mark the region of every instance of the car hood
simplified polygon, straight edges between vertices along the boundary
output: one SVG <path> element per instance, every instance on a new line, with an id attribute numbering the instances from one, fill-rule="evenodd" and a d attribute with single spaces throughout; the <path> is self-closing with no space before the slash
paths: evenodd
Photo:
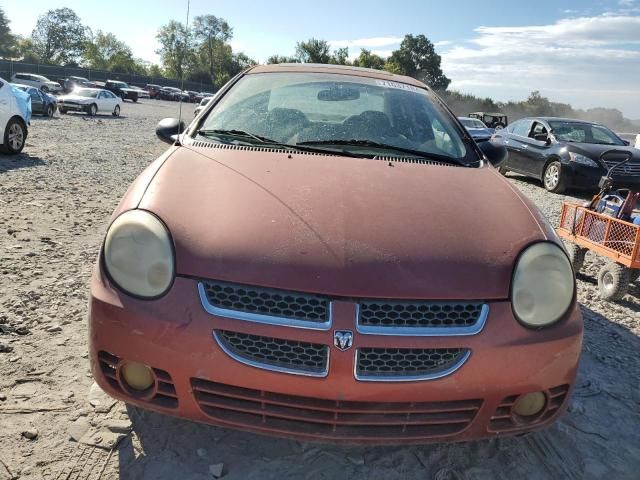
<path id="1" fill-rule="evenodd" d="M 598 160 L 603 153 L 610 150 L 614 150 L 622 152 L 630 152 L 635 160 L 640 161 L 640 151 L 630 146 L 608 145 L 566 142 L 565 144 L 568 150 L 569 151 L 583 155 L 593 159 Z M 627 158 L 627 154 L 611 154 L 610 159 L 615 160 L 622 160 Z"/>
<path id="2" fill-rule="evenodd" d="M 472 137 L 489 137 L 493 134 L 492 133 L 489 129 L 485 128 L 467 128 L 467 130 Z"/>
<path id="3" fill-rule="evenodd" d="M 58 97 L 58 101 L 72 101 L 80 103 L 89 103 L 97 100 L 96 99 L 95 97 L 86 97 L 79 95 L 71 94 L 67 94 L 69 95 L 65 95 Z"/>
<path id="4" fill-rule="evenodd" d="M 216 144 L 209 147 L 179 147 L 154 176 L 137 207 L 157 213 L 173 234 L 178 275 L 350 297 L 450 299 L 503 299 L 508 297 L 513 265 L 517 256 L 527 244 L 555 235 L 521 195 L 491 167 L 471 168 L 309 154 Z"/>

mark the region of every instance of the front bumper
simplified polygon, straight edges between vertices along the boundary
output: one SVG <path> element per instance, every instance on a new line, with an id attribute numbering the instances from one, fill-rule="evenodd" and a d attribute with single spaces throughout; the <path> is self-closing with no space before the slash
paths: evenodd
<path id="1" fill-rule="evenodd" d="M 356 331 L 354 323 L 356 304 L 349 301 L 334 301 L 332 329 L 321 331 L 269 325 L 215 316 L 205 311 L 199 298 L 196 280 L 178 277 L 168 295 L 156 301 L 136 300 L 114 290 L 97 268 L 91 286 L 89 324 L 91 369 L 98 384 L 112 396 L 141 407 L 192 420 L 225 427 L 308 440 L 355 443 L 425 443 L 435 441 L 464 441 L 506 434 L 519 434 L 548 425 L 564 411 L 575 379 L 582 341 L 582 318 L 577 306 L 556 326 L 540 331 L 527 330 L 515 321 L 508 301 L 489 302 L 490 312 L 483 331 L 473 336 L 412 337 L 354 334 L 353 349 L 342 351 L 333 347 L 334 330 Z M 318 378 L 268 371 L 239 363 L 221 349 L 212 336 L 213 329 L 218 329 L 330 345 L 331 353 L 327 376 Z M 359 381 L 354 378 L 354 350 L 360 347 L 389 347 L 401 348 L 469 348 L 472 354 L 463 366 L 452 374 L 436 380 L 404 382 Z M 153 367 L 157 379 L 154 387 L 142 394 L 130 393 L 120 376 L 120 366 L 126 361 L 139 362 Z M 509 409 L 519 394 L 543 390 L 547 399 L 545 410 L 534 421 L 522 422 L 512 416 Z"/>
<path id="2" fill-rule="evenodd" d="M 58 105 L 58 109 L 63 109 L 69 111 L 86 111 L 89 107 L 90 106 L 85 104 L 71 103 L 67 103 L 59 102 Z"/>
<path id="3" fill-rule="evenodd" d="M 569 186 L 576 188 L 592 189 L 597 190 L 599 182 L 602 176 L 605 176 L 607 172 L 602 168 L 592 167 L 574 163 L 569 164 L 563 164 L 564 173 L 569 180 Z M 640 189 L 640 175 L 613 174 L 615 188 L 621 188 Z"/>

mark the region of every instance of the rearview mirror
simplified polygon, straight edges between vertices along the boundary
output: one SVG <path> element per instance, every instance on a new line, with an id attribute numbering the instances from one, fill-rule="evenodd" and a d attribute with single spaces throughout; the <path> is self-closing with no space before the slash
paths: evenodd
<path id="1" fill-rule="evenodd" d="M 360 98 L 360 94 L 359 90 L 353 88 L 338 86 L 334 88 L 319 91 L 317 97 L 318 101 L 343 101 L 356 100 Z"/>
<path id="2" fill-rule="evenodd" d="M 166 143 L 171 144 L 175 143 L 178 137 L 185 129 L 185 123 L 175 118 L 165 118 L 159 122 L 156 128 L 156 134 L 159 139 Z"/>
<path id="3" fill-rule="evenodd" d="M 495 144 L 493 141 L 487 141 L 481 142 L 478 145 L 480 149 L 485 156 L 488 161 L 495 167 L 499 166 L 507 159 L 508 155 L 507 149 L 504 146 Z"/>

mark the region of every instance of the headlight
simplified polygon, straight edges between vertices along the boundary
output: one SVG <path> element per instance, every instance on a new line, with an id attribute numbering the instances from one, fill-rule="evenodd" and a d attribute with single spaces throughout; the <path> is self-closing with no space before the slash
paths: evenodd
<path id="1" fill-rule="evenodd" d="M 590 158 L 580 154 L 577 154 L 573 152 L 569 152 L 570 160 L 571 161 L 580 164 L 593 167 L 597 167 L 599 166 L 597 162 Z"/>
<path id="2" fill-rule="evenodd" d="M 513 311 L 518 319 L 527 326 L 534 327 L 541 327 L 549 325 L 559 320 L 567 311 L 573 300 L 575 285 L 574 274 L 570 263 L 564 251 L 554 243 L 548 242 L 540 242 L 530 246 L 519 257 L 514 272 L 511 299 Z"/>
<path id="3" fill-rule="evenodd" d="M 149 298 L 158 297 L 166 293 L 173 281 L 175 273 L 172 243 L 168 230 L 158 218 L 148 212 L 140 210 L 131 210 L 120 215 L 110 226 L 107 233 L 104 246 L 104 264 L 111 279 L 120 289 L 134 296 Z"/>

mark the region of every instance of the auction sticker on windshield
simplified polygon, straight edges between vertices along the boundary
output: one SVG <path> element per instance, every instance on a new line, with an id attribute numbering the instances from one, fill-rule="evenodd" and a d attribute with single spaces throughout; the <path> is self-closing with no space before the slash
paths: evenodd
<path id="1" fill-rule="evenodd" d="M 410 91 L 415 92 L 419 92 L 422 90 L 414 86 L 397 82 L 390 81 L 384 80 L 376 80 L 376 85 L 389 88 L 393 88 Z"/>

